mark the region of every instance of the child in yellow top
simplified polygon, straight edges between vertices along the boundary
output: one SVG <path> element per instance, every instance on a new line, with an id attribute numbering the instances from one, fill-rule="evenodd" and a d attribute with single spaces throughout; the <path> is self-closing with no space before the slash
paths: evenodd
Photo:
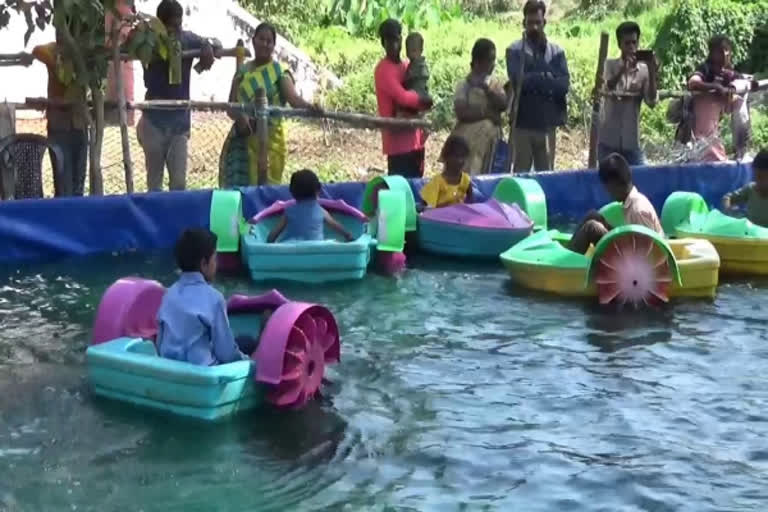
<path id="1" fill-rule="evenodd" d="M 441 153 L 441 159 L 445 165 L 442 173 L 431 180 L 421 189 L 421 196 L 427 206 L 432 208 L 448 206 L 472 201 L 472 187 L 470 175 L 464 171 L 466 163 L 470 153 L 468 144 L 463 137 L 452 135 L 446 140 Z"/>

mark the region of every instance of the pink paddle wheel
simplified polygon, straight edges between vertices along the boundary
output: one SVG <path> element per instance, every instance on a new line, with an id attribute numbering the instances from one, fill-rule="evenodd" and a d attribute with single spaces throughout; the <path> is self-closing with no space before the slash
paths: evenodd
<path id="1" fill-rule="evenodd" d="M 267 401 L 279 407 L 300 408 L 317 395 L 324 376 L 325 365 L 338 362 L 340 358 L 340 346 L 338 329 L 335 319 L 329 310 L 321 306 L 306 303 L 290 302 L 278 308 L 271 316 L 263 332 L 258 348 L 253 356 L 257 363 L 256 381 L 271 385 L 272 389 L 267 393 Z"/>
<path id="2" fill-rule="evenodd" d="M 617 303 L 623 305 L 628 303 L 638 307 L 642 305 L 656 306 L 669 301 L 669 286 L 673 282 L 672 272 L 669 265 L 669 255 L 649 236 L 636 233 L 627 233 L 610 240 L 600 255 L 597 264 L 595 279 L 600 304 Z"/>

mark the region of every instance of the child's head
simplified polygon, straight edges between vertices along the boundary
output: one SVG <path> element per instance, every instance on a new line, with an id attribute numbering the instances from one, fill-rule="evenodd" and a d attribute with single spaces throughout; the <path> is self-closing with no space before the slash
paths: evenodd
<path id="1" fill-rule="evenodd" d="M 469 156 L 470 152 L 469 146 L 463 137 L 455 135 L 450 135 L 446 141 L 441 152 L 441 159 L 444 163 L 445 168 L 444 173 L 452 175 L 457 175 L 465 170 L 466 162 Z"/>
<path id="2" fill-rule="evenodd" d="M 306 169 L 295 172 L 293 175 L 292 174 L 289 188 L 290 192 L 294 199 L 298 201 L 317 198 L 318 195 L 321 190 L 321 184 L 318 177 L 313 171 Z"/>
<path id="3" fill-rule="evenodd" d="M 598 176 L 601 182 L 609 194 L 614 200 L 623 202 L 632 189 L 632 177 L 631 170 L 626 160 L 620 154 L 614 153 L 603 159 L 599 164 Z"/>
<path id="4" fill-rule="evenodd" d="M 177 264 L 182 272 L 198 272 L 202 273 L 206 280 L 210 282 L 214 279 L 216 272 L 216 257 L 217 235 L 206 229 L 196 228 L 192 228 L 184 231 L 178 240 L 175 247 L 175 253 Z"/>
<path id="5" fill-rule="evenodd" d="M 409 59 L 412 60 L 422 56 L 424 44 L 423 38 L 421 34 L 417 32 L 411 32 L 407 37 L 405 42 L 406 48 L 406 54 Z"/>
<path id="6" fill-rule="evenodd" d="M 768 149 L 762 149 L 755 157 L 752 164 L 754 177 L 757 191 L 763 196 L 768 196 Z"/>

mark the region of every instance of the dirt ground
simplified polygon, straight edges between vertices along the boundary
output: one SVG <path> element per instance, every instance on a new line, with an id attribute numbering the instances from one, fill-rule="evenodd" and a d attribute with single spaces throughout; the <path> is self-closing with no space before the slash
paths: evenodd
<path id="1" fill-rule="evenodd" d="M 380 132 L 373 130 L 353 129 L 341 124 L 312 122 L 304 123 L 289 121 L 286 126 L 288 157 L 284 181 L 288 180 L 292 172 L 304 168 L 316 170 L 324 182 L 365 181 L 386 169 L 386 160 L 381 151 Z M 220 152 L 231 125 L 229 119 L 222 114 L 196 113 L 193 117 L 192 130 L 189 146 L 189 168 L 187 186 L 192 189 L 211 188 L 218 186 L 218 169 Z M 102 162 L 106 194 L 118 194 L 126 192 L 119 128 L 109 126 L 105 131 Z M 556 168 L 561 169 L 576 169 L 585 167 L 587 159 L 587 138 L 583 132 L 560 130 L 558 134 Z M 134 187 L 137 192 L 146 191 L 146 172 L 142 150 L 136 139 L 135 127 L 129 130 L 134 170 Z M 432 133 L 427 143 L 427 174 L 439 172 L 438 154 L 448 132 Z M 45 120 L 17 120 L 17 133 L 34 133 L 45 134 Z M 44 168 L 46 197 L 53 193 L 50 165 L 45 161 Z"/>

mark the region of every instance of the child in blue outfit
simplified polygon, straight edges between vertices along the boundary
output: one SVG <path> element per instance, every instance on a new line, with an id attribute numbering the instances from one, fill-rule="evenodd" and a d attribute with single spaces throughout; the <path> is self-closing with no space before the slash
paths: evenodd
<path id="1" fill-rule="evenodd" d="M 268 244 L 274 242 L 282 235 L 282 241 L 313 241 L 324 240 L 324 225 L 328 225 L 332 229 L 342 235 L 348 242 L 354 239 L 350 233 L 339 223 L 319 204 L 318 197 L 321 190 L 321 184 L 316 174 L 310 170 L 305 169 L 292 174 L 289 190 L 295 200 L 295 204 L 285 209 L 284 215 L 269 235 L 267 240 Z"/>
<path id="2" fill-rule="evenodd" d="M 182 273 L 178 281 L 169 288 L 164 297 L 157 316 L 158 326 L 157 345 L 159 356 L 166 358 L 206 366 L 228 363 L 249 358 L 238 346 L 230 329 L 225 300 L 221 293 L 210 285 L 216 274 L 216 235 L 205 229 L 188 229 L 180 237 L 174 249 L 177 263 Z M 251 352 L 254 347 L 242 347 Z"/>

